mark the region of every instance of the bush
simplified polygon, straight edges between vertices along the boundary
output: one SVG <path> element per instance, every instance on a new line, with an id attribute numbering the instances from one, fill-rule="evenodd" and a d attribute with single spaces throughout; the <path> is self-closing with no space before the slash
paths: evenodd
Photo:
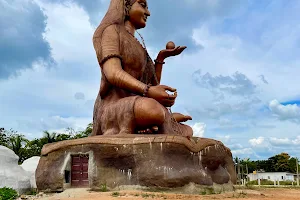
<path id="1" fill-rule="evenodd" d="M 3 187 L 5 188 L 0 188 L 0 200 L 15 200 L 18 196 L 18 195 L 17 191 L 11 188 Z"/>
<path id="2" fill-rule="evenodd" d="M 274 185 L 274 181 L 273 181 L 262 179 L 260 182 L 261 185 Z M 250 181 L 246 184 L 247 186 L 250 185 L 258 185 L 258 181 L 256 180 L 252 181 Z"/>
<path id="3" fill-rule="evenodd" d="M 291 181 L 279 181 L 280 185 L 292 185 L 293 182 Z"/>

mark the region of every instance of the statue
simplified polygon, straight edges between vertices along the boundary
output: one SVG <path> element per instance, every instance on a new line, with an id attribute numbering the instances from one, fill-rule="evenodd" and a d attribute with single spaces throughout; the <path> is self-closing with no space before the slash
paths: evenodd
<path id="1" fill-rule="evenodd" d="M 148 53 L 143 40 L 143 46 L 135 37 L 136 30 L 146 27 L 147 19 L 150 15 L 147 4 L 147 0 L 112 0 L 106 14 L 101 23 L 94 33 L 93 42 L 102 75 L 100 90 L 94 106 L 93 129 L 92 135 L 113 135 L 118 134 L 149 133 L 168 134 L 188 136 L 193 136 L 192 128 L 181 123 L 193 118 L 179 113 L 172 113 L 170 107 L 174 105 L 177 94 L 176 89 L 164 85 L 160 85 L 164 60 L 169 57 L 179 55 L 187 47 L 183 46 L 176 47 L 172 41 L 168 43 L 166 49 L 160 51 L 157 57 L 153 62 Z M 173 92 L 173 94 L 168 93 Z"/>
<path id="2" fill-rule="evenodd" d="M 146 46 L 139 43 L 134 36 L 137 29 L 144 28 L 150 13 L 147 6 L 147 0 L 111 0 L 108 11 L 94 35 L 93 43 L 102 73 L 100 90 L 94 106 L 93 131 L 91 137 L 62 141 L 44 145 L 36 172 L 36 178 L 37 186 L 40 191 L 61 191 L 70 187 L 89 187 L 93 189 L 101 189 L 104 185 L 111 189 L 127 185 L 139 185 L 148 187 L 171 188 L 184 188 L 188 184 L 188 190 L 191 191 L 192 184 L 196 184 L 193 191 L 199 194 L 200 190 L 212 189 L 217 192 L 233 189 L 233 185 L 236 181 L 236 175 L 231 152 L 222 142 L 207 138 L 192 137 L 193 131 L 190 127 L 181 123 L 193 118 L 179 113 L 172 113 L 170 109 L 174 104 L 177 96 L 176 89 L 160 84 L 164 60 L 169 57 L 178 55 L 183 52 L 186 47 L 182 46 L 175 47 L 174 42 L 168 42 L 165 49 L 161 51 L 153 62 L 147 52 Z"/>

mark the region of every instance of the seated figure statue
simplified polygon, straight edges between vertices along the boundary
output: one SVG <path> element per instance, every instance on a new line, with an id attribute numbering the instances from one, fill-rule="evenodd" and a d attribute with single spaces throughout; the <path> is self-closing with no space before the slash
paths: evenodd
<path id="1" fill-rule="evenodd" d="M 177 56 L 187 47 L 167 45 L 166 49 L 160 51 L 157 57 L 153 62 L 148 53 L 143 40 L 143 46 L 135 37 L 136 30 L 145 27 L 147 19 L 150 15 L 147 4 L 147 0 L 111 0 L 109 8 L 99 27 L 96 30 L 93 37 L 93 43 L 101 70 L 102 75 L 101 80 L 100 90 L 95 103 L 93 117 L 93 131 L 92 136 L 99 135 L 130 134 L 138 133 L 183 135 L 189 137 L 193 135 L 193 130 L 188 126 L 181 123 L 193 118 L 179 113 L 172 113 L 170 107 L 174 105 L 177 94 L 176 89 L 160 84 L 163 64 L 165 59 L 171 56 Z"/>

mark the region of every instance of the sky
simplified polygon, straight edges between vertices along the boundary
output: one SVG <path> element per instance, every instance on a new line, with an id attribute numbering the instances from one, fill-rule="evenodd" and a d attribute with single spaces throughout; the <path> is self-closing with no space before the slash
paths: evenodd
<path id="1" fill-rule="evenodd" d="M 300 96 L 299 89 L 300 59 L 299 55 L 300 45 L 300 1 L 296 0 L 200 0 L 148 0 L 150 15 L 146 28 L 139 31 L 143 37 L 150 55 L 154 59 L 159 51 L 164 48 L 168 41 L 173 41 L 176 45 L 187 46 L 186 50 L 179 56 L 166 59 L 162 76 L 162 84 L 177 88 L 178 96 L 172 111 L 191 115 L 194 119 L 186 123 L 193 127 L 195 136 L 210 138 L 220 140 L 231 149 L 234 156 L 256 160 L 265 159 L 285 151 L 292 156 L 300 157 Z M 109 0 L 0 0 L 0 127 L 15 130 L 29 138 L 41 137 L 44 130 L 61 132 L 70 127 L 76 130 L 83 130 L 92 120 L 94 102 L 99 90 L 101 74 L 92 43 L 92 36 L 108 8 Z"/>

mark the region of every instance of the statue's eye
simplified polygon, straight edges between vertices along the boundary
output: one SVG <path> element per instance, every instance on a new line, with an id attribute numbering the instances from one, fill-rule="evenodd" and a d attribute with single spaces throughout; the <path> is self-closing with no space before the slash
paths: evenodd
<path id="1" fill-rule="evenodd" d="M 139 4 L 144 8 L 146 8 L 146 4 L 142 2 Z"/>

